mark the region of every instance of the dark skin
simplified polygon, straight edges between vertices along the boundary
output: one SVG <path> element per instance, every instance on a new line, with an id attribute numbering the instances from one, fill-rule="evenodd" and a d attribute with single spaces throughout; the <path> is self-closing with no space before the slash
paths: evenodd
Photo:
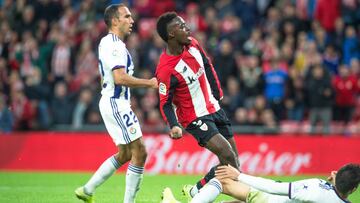
<path id="1" fill-rule="evenodd" d="M 178 16 L 172 20 L 168 25 L 167 29 L 168 33 L 168 38 L 166 52 L 169 56 L 170 55 L 176 56 L 181 54 L 184 50 L 185 46 L 189 46 L 191 42 L 190 35 L 190 30 L 183 19 Z M 239 167 L 237 150 L 234 138 L 227 140 L 219 133 L 211 138 L 206 144 L 205 147 L 213 153 L 218 157 L 221 165 L 225 165 L 229 164 L 237 169 Z M 178 126 L 173 126 L 170 131 L 170 137 L 174 139 L 178 139 L 182 137 L 182 129 Z"/>

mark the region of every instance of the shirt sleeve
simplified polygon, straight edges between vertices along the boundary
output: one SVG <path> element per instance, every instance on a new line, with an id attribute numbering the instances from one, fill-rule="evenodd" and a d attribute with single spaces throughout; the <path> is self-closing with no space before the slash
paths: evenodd
<path id="1" fill-rule="evenodd" d="M 202 47 L 197 43 L 199 42 L 195 42 L 195 43 L 200 51 L 203 61 L 206 75 L 210 84 L 210 85 L 212 92 L 212 93 L 217 100 L 223 99 L 222 98 L 223 96 L 223 92 L 221 87 L 220 82 L 217 75 L 212 63 L 208 56 L 206 54 Z"/>
<path id="2" fill-rule="evenodd" d="M 258 177 L 253 176 L 242 173 L 238 176 L 238 180 L 258 190 L 271 194 L 286 196 L 289 194 L 289 185 L 291 184 L 284 182 L 276 182 L 276 181 L 264 178 Z"/>
<path id="3" fill-rule="evenodd" d="M 105 50 L 103 50 L 105 54 L 103 54 L 104 58 L 105 58 L 104 62 L 107 63 L 107 67 L 111 68 L 111 70 L 117 69 L 120 68 L 125 68 L 127 64 L 128 60 L 128 54 L 125 45 L 121 46 L 118 45 L 120 44 L 111 43 L 104 47 Z"/>
<path id="4" fill-rule="evenodd" d="M 164 120 L 169 124 L 170 128 L 174 127 L 175 126 L 180 126 L 177 120 L 177 119 L 172 103 L 175 89 L 178 83 L 178 82 L 177 78 L 173 75 L 159 77 L 157 74 L 157 78 L 159 82 L 159 87 L 160 107 L 160 111 L 162 115 Z"/>

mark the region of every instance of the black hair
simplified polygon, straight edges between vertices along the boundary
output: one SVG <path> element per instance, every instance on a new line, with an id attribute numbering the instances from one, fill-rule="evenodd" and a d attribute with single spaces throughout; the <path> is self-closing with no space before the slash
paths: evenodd
<path id="1" fill-rule="evenodd" d="M 176 12 L 166 12 L 159 17 L 157 21 L 157 31 L 160 37 L 166 42 L 168 41 L 168 32 L 167 27 L 168 29 L 168 24 L 175 18 L 178 16 Z"/>
<path id="2" fill-rule="evenodd" d="M 119 15 L 118 9 L 119 7 L 123 7 L 126 5 L 121 3 L 119 4 L 113 4 L 107 7 L 104 12 L 104 19 L 105 23 L 109 29 L 112 25 L 112 19 L 116 17 L 119 17 L 120 13 Z"/>
<path id="3" fill-rule="evenodd" d="M 335 180 L 335 186 L 340 193 L 344 195 L 348 195 L 354 188 L 358 187 L 358 186 L 360 182 L 360 165 L 358 164 L 348 164 L 344 166 L 337 172 Z"/>

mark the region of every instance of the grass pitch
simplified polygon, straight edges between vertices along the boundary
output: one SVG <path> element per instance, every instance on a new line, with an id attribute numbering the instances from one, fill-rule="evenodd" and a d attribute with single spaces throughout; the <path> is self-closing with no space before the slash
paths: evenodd
<path id="1" fill-rule="evenodd" d="M 0 203 L 82 203 L 74 196 L 74 190 L 79 186 L 83 185 L 90 177 L 92 173 L 60 173 L 26 172 L 0 171 Z M 141 189 L 138 194 L 137 199 L 137 203 L 159 203 L 163 188 L 170 187 L 178 200 L 182 202 L 187 202 L 181 193 L 181 189 L 184 184 L 194 184 L 201 176 L 162 175 L 145 175 L 143 180 Z M 116 174 L 96 190 L 95 199 L 97 203 L 118 203 L 122 202 L 124 190 L 125 178 L 124 174 Z M 290 181 L 307 178 L 303 176 L 294 176 L 292 177 L 272 177 L 273 179 L 285 181 Z M 349 198 L 353 203 L 360 202 L 360 188 L 356 193 Z M 232 199 L 222 195 L 215 202 Z"/>

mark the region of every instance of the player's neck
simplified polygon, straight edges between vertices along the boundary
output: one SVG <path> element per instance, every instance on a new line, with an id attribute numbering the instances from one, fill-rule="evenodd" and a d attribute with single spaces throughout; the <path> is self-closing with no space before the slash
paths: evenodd
<path id="1" fill-rule="evenodd" d="M 345 195 L 339 192 L 336 187 L 334 188 L 337 194 L 341 199 L 346 200 L 348 197 L 348 195 Z"/>
<path id="2" fill-rule="evenodd" d="M 115 30 L 116 29 L 109 29 L 109 33 L 114 34 L 115 35 L 123 41 L 124 41 L 124 37 L 120 32 Z"/>
<path id="3" fill-rule="evenodd" d="M 169 42 L 167 46 L 166 52 L 169 56 L 170 55 L 176 56 L 182 54 L 183 50 L 184 50 L 184 46 L 179 44 L 174 44 L 176 43 Z"/>

